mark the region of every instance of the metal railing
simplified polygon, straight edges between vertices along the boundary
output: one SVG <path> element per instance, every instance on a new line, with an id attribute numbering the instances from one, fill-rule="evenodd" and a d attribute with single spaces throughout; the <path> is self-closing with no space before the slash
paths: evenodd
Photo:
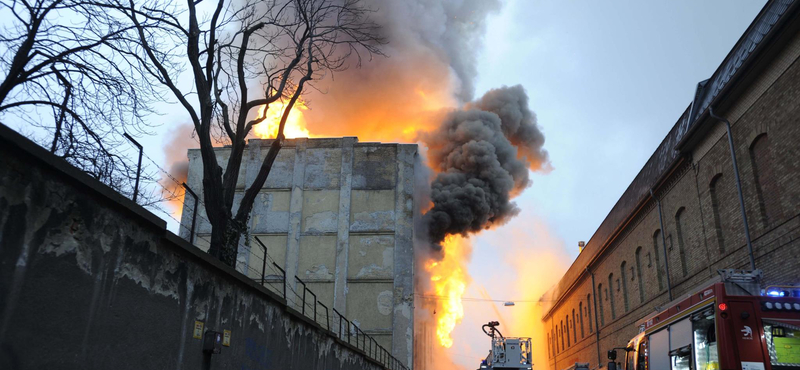
<path id="1" fill-rule="evenodd" d="M 382 346 L 378 342 L 374 337 L 366 333 L 357 325 L 348 319 L 335 308 L 330 308 L 319 301 L 317 296 L 308 286 L 309 282 L 304 281 L 295 275 L 294 280 L 301 289 L 296 290 L 286 283 L 286 271 L 268 256 L 268 247 L 255 235 L 253 238 L 259 246 L 263 254 L 262 257 L 251 254 L 251 258 L 261 259 L 260 263 L 251 261 L 247 264 L 248 274 L 252 279 L 276 293 L 281 294 L 288 307 L 292 306 L 290 296 L 294 295 L 297 299 L 295 306 L 299 305 L 299 313 L 308 318 L 343 342 L 348 344 L 382 365 L 387 369 L 394 370 L 407 370 L 407 367 Z M 274 283 L 280 283 L 282 289 L 278 290 L 274 288 Z M 259 266 L 260 270 L 254 266 Z"/>

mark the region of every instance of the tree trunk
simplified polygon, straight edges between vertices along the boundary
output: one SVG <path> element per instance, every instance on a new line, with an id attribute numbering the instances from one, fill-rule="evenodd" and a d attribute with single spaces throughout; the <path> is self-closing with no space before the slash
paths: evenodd
<path id="1" fill-rule="evenodd" d="M 242 225 L 232 220 L 228 220 L 222 225 L 212 227 L 211 244 L 209 250 L 209 254 L 231 267 L 236 268 L 236 262 L 238 251 L 239 242 L 244 232 Z"/>

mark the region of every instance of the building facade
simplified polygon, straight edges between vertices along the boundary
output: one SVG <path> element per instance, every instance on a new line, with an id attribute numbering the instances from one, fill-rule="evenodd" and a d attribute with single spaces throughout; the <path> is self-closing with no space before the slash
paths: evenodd
<path id="1" fill-rule="evenodd" d="M 339 312 L 408 366 L 411 362 L 413 350 L 413 292 L 414 176 L 418 156 L 416 144 L 359 143 L 356 137 L 315 139 L 289 139 L 280 151 L 263 188 L 255 202 L 250 220 L 250 245 L 242 244 L 237 257 L 237 270 L 255 279 L 260 279 L 262 267 L 268 280 L 279 276 L 281 268 L 287 277 L 287 300 L 302 310 L 303 283 L 315 295 L 317 301 Z M 245 151 L 237 186 L 242 196 L 247 185 L 252 183 L 269 149 L 270 140 L 251 139 Z M 202 194 L 202 163 L 199 150 L 190 150 L 187 183 L 198 195 Z M 198 206 L 194 244 L 208 250 L 211 228 L 201 202 Z M 182 237 L 189 238 L 194 201 L 187 195 L 184 206 L 181 231 Z M 227 162 L 229 148 L 220 148 L 216 151 L 220 165 Z M 266 246 L 266 259 L 262 248 L 256 239 Z"/>
<path id="2" fill-rule="evenodd" d="M 800 21 L 797 0 L 769 1 L 710 79 L 699 83 L 694 99 L 613 208 L 559 283 L 543 296 L 545 337 L 548 354 L 548 368 L 560 370 L 579 362 L 590 362 L 592 369 L 605 366 L 607 349 L 625 346 L 638 332 L 638 321 L 673 300 L 691 293 L 700 284 L 718 275 L 717 270 L 729 268 L 750 270 L 750 260 L 726 125 L 711 116 L 710 111 L 730 121 L 733 144 L 753 249 L 754 265 L 764 273 L 763 284 L 800 285 L 800 98 Z"/>

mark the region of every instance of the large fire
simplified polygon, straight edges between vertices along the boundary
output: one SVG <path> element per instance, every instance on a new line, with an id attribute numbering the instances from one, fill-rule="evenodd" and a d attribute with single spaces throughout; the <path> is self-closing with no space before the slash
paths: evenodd
<path id="1" fill-rule="evenodd" d="M 253 131 L 256 136 L 263 139 L 276 138 L 278 133 L 280 122 L 286 106 L 289 102 L 276 101 L 270 105 L 268 109 L 266 105 L 262 107 L 259 112 L 260 117 L 266 115 L 266 119 L 253 127 Z M 284 136 L 287 138 L 312 137 L 309 131 L 306 127 L 306 121 L 303 112 L 309 109 L 301 99 L 298 99 L 291 109 L 284 128 Z"/>
<path id="2" fill-rule="evenodd" d="M 464 269 L 464 260 L 469 254 L 469 242 L 459 235 L 448 235 L 442 244 L 443 259 L 436 261 L 429 261 L 425 267 L 431 277 L 431 281 L 437 301 L 436 324 L 436 334 L 440 344 L 446 348 L 450 348 L 453 344 L 451 333 L 464 316 L 464 308 L 462 302 L 462 298 L 466 290 L 468 280 L 468 276 Z"/>

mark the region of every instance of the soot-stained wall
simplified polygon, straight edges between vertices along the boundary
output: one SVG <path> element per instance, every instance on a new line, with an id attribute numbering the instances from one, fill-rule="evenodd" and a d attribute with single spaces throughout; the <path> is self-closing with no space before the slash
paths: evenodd
<path id="1" fill-rule="evenodd" d="M 382 369 L 377 363 L 286 306 L 283 299 L 239 273 L 225 266 L 166 230 L 163 221 L 55 157 L 6 127 L 0 124 L 0 369 L 199 369 L 208 359 L 202 353 L 202 340 L 192 338 L 196 322 L 203 322 L 203 330 L 231 331 L 230 346 L 210 358 L 210 369 Z"/>

